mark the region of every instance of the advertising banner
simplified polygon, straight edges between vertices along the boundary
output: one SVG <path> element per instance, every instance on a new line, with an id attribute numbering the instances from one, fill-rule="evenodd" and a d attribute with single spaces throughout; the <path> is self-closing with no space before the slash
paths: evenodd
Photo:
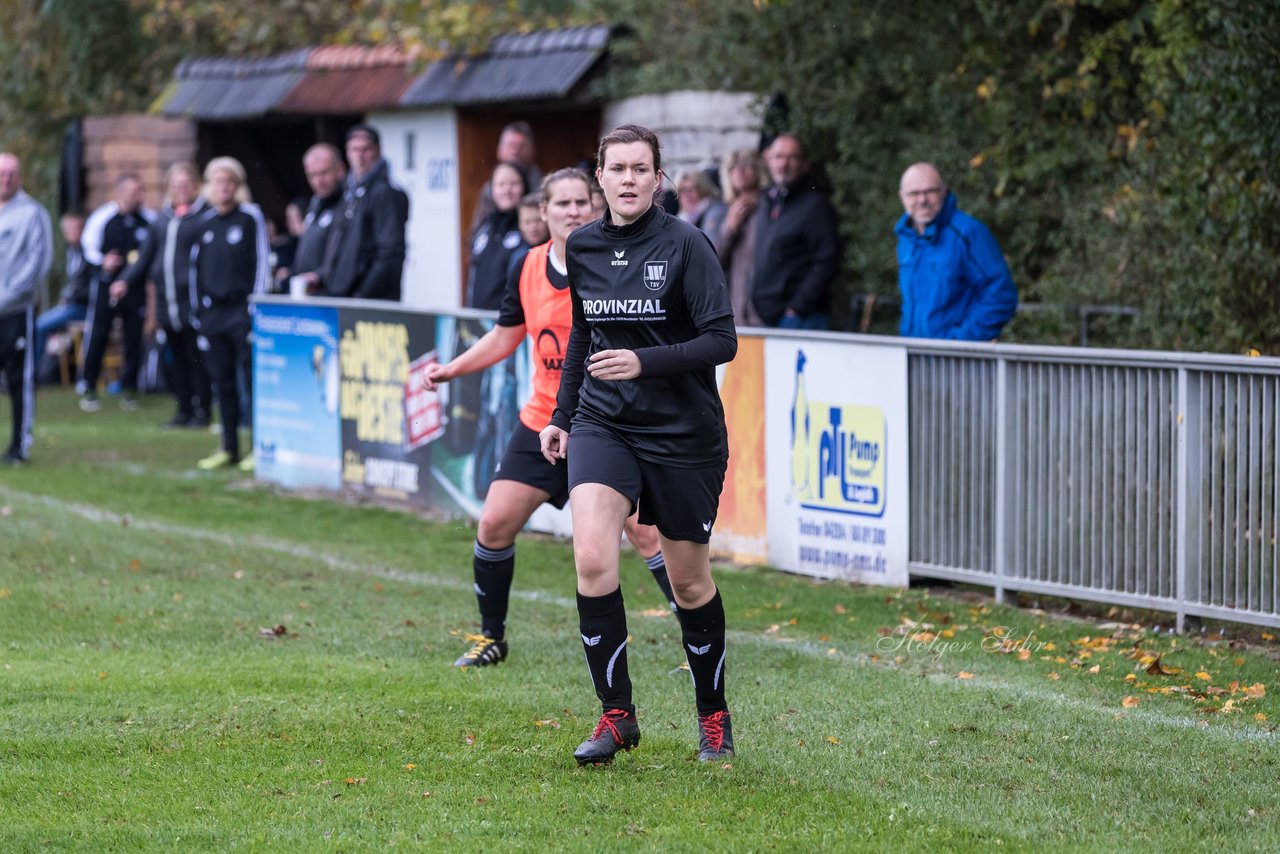
<path id="1" fill-rule="evenodd" d="M 821 577 L 900 586 L 907 585 L 908 539 L 907 359 L 905 349 L 787 338 L 770 338 L 765 345 L 766 382 L 767 510 L 769 563 L 788 570 Z"/>
<path id="2" fill-rule="evenodd" d="M 736 358 L 718 372 L 720 394 L 724 407 L 729 440 L 730 456 L 712 540 L 712 549 L 740 564 L 761 564 L 767 560 L 766 534 L 765 409 L 764 359 L 765 343 L 763 337 L 740 336 Z"/>
<path id="3" fill-rule="evenodd" d="M 257 476 L 291 488 L 339 489 L 341 485 L 341 437 L 338 412 L 339 395 L 338 312 L 332 308 L 320 306 L 260 304 L 254 313 L 254 355 L 253 368 L 254 398 L 253 429 Z"/>

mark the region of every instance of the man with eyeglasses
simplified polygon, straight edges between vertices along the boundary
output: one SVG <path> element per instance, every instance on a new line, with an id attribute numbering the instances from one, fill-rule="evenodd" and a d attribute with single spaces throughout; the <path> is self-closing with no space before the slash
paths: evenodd
<path id="1" fill-rule="evenodd" d="M 917 163 L 909 167 L 901 178 L 899 194 L 906 211 L 895 226 L 902 306 L 900 333 L 907 337 L 964 340 L 995 340 L 1017 307 L 1017 293 L 1011 273 L 995 239 L 985 225 L 960 210 L 937 168 L 930 163 Z"/>

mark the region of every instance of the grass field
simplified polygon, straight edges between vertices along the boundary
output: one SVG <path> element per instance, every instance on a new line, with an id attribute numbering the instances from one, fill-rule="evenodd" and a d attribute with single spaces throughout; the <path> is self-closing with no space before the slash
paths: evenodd
<path id="1" fill-rule="evenodd" d="M 633 637 L 630 659 L 644 741 L 609 768 L 577 769 L 570 754 L 599 715 L 577 638 L 570 548 L 564 543 L 529 536 L 519 542 L 507 664 L 466 673 L 448 667 L 477 625 L 470 579 L 471 526 L 425 521 L 408 512 L 291 496 L 230 473 L 197 473 L 191 465 L 217 443 L 211 435 L 160 431 L 170 404 L 151 397 L 138 412 L 79 413 L 70 393 L 41 391 L 32 465 L 0 472 L 0 844 L 5 852 L 44 850 L 621 850 L 786 851 L 876 849 L 1280 850 L 1277 646 L 1254 630 L 1248 640 L 1171 638 L 1131 624 L 1091 622 L 993 605 L 978 597 L 822 583 L 761 569 L 717 568 L 730 626 L 728 684 L 739 754 L 730 765 L 696 763 L 692 695 L 676 629 L 642 563 L 628 552 L 623 572 Z"/>

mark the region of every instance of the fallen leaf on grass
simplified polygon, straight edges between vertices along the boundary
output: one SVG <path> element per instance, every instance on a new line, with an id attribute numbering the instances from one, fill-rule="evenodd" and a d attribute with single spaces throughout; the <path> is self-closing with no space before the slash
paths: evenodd
<path id="1" fill-rule="evenodd" d="M 1151 661 L 1146 668 L 1147 675 L 1160 676 L 1175 675 L 1181 671 L 1167 667 L 1162 664 L 1161 657 L 1157 655 Z"/>
<path id="2" fill-rule="evenodd" d="M 128 567 L 129 571 L 134 572 L 140 571 L 141 567 L 141 561 L 135 558 L 130 561 Z"/>
<path id="3" fill-rule="evenodd" d="M 357 778 L 351 777 L 344 778 L 344 783 L 349 786 L 357 785 L 361 785 L 367 782 L 367 777 L 361 777 Z"/>
<path id="4" fill-rule="evenodd" d="M 664 608 L 651 608 L 649 609 L 645 609 L 640 612 L 642 616 L 653 618 L 665 618 L 671 615 L 670 609 Z"/>
<path id="5" fill-rule="evenodd" d="M 842 615 L 846 613 L 846 607 L 842 604 L 836 604 L 834 607 L 834 614 Z"/>
<path id="6" fill-rule="evenodd" d="M 1268 718 L 1265 713 L 1258 713 L 1254 716 L 1256 721 L 1265 722 Z"/>
<path id="7" fill-rule="evenodd" d="M 1058 673 L 1054 672 L 1050 672 L 1046 677 L 1052 681 L 1059 681 L 1060 677 Z"/>
<path id="8" fill-rule="evenodd" d="M 1122 703 L 1122 707 L 1127 708 L 1136 708 L 1140 703 L 1140 698 L 1131 696 L 1123 698 Z"/>
<path id="9" fill-rule="evenodd" d="M 286 635 L 288 629 L 282 624 L 271 627 L 259 627 L 258 632 L 259 638 L 266 640 L 273 640 Z"/>
<path id="10" fill-rule="evenodd" d="M 464 742 L 469 746 L 473 746 L 476 740 L 476 736 L 471 733 L 465 733 L 464 736 Z"/>
<path id="11" fill-rule="evenodd" d="M 0 599 L 6 599 L 12 597 L 12 591 L 8 588 L 0 588 Z"/>
<path id="12" fill-rule="evenodd" d="M 774 624 L 764 631 L 765 634 L 777 634 L 780 630 L 780 625 Z"/>
<path id="13" fill-rule="evenodd" d="M 12 515 L 12 507 L 8 505 L 0 506 L 0 517 L 8 518 Z"/>
<path id="14" fill-rule="evenodd" d="M 1244 689 L 1245 694 L 1251 699 L 1258 699 L 1263 697 L 1266 693 L 1265 685 L 1261 683 L 1256 683 Z"/>
<path id="15" fill-rule="evenodd" d="M 970 672 L 964 671 L 960 671 L 957 675 L 958 679 L 966 680 L 974 678 L 974 674 Z"/>
<path id="16" fill-rule="evenodd" d="M 1089 668 L 1086 672 L 1091 674 L 1095 674 L 1100 672 L 1100 665 L 1094 665 L 1093 667 Z"/>
<path id="17" fill-rule="evenodd" d="M 403 766 L 406 770 L 411 771 L 416 768 L 416 764 L 412 763 L 407 763 Z"/>
<path id="18" fill-rule="evenodd" d="M 547 719 L 545 720 L 535 720 L 533 724 L 537 727 L 550 727 L 558 729 L 562 726 L 556 719 Z"/>
<path id="19" fill-rule="evenodd" d="M 1026 648 L 1021 648 L 1017 654 L 1017 659 L 1021 661 L 1028 661 L 1031 657 L 1031 651 Z"/>
<path id="20" fill-rule="evenodd" d="M 840 743 L 840 739 L 834 736 L 827 736 L 826 739 L 830 744 L 836 745 Z"/>
<path id="21" fill-rule="evenodd" d="M 1136 682 L 1137 678 L 1134 673 L 1130 673 L 1125 676 L 1123 681 L 1128 682 Z"/>
<path id="22" fill-rule="evenodd" d="M 1195 678 L 1203 680 L 1208 682 L 1212 678 L 1210 674 L 1204 671 L 1199 671 L 1194 674 Z"/>

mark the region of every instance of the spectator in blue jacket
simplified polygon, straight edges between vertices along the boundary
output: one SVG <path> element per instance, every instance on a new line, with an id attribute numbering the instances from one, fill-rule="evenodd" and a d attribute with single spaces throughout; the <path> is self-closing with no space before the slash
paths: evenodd
<path id="1" fill-rule="evenodd" d="M 1008 266 L 994 237 L 983 224 L 961 210 L 936 167 L 926 162 L 911 165 L 902 176 L 899 193 L 906 212 L 896 224 L 899 283 L 902 296 L 901 335 L 910 337 L 961 340 L 990 340 L 996 338 L 1017 308 L 1017 292 Z"/>

